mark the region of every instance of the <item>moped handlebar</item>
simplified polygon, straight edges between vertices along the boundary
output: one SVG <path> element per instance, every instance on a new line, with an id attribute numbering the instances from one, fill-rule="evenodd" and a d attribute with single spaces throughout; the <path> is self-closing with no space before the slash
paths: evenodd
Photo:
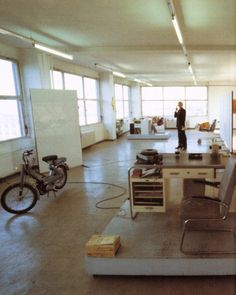
<path id="1" fill-rule="evenodd" d="M 29 150 L 27 150 L 23 152 L 23 155 L 29 155 L 33 154 L 33 149 Z"/>
<path id="2" fill-rule="evenodd" d="M 22 157 L 23 161 L 26 165 L 30 163 L 29 162 L 27 158 L 29 156 L 33 154 L 33 149 L 29 150 L 24 151 Z"/>

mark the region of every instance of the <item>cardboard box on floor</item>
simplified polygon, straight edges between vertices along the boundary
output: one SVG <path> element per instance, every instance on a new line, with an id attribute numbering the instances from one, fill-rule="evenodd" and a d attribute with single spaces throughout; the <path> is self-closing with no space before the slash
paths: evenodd
<path id="1" fill-rule="evenodd" d="M 117 251 L 121 245 L 120 242 L 120 236 L 118 235 L 92 235 L 88 242 L 86 244 L 86 253 L 88 256 L 103 257 L 114 257 Z"/>

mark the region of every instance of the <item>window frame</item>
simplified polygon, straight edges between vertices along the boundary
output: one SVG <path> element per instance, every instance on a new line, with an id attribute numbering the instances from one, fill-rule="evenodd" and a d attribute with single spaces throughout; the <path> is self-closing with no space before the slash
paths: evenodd
<path id="1" fill-rule="evenodd" d="M 114 93 L 116 105 L 118 101 L 119 102 L 122 103 L 122 112 L 123 116 L 121 117 L 117 117 L 117 108 L 116 111 L 116 119 L 126 119 L 130 117 L 130 95 L 131 91 L 130 86 L 129 86 L 125 84 L 118 83 L 114 83 Z M 115 91 L 116 85 L 121 86 L 122 92 L 122 98 L 116 98 L 116 93 Z M 124 88 L 127 87 L 128 93 L 128 98 L 126 99 L 124 94 L 125 92 Z M 128 114 L 129 115 L 125 116 L 126 112 L 125 106 L 125 102 L 128 103 L 128 108 L 127 112 Z"/>
<path id="2" fill-rule="evenodd" d="M 142 105 L 146 103 L 144 102 L 151 102 L 158 101 L 162 102 L 162 109 L 159 115 L 168 118 L 172 115 L 165 113 L 165 102 L 172 102 L 173 104 L 173 109 L 179 100 L 181 100 L 183 103 L 185 107 L 189 104 L 187 103 L 194 101 L 194 102 L 198 101 L 205 102 L 206 104 L 206 113 L 204 113 L 200 115 L 192 115 L 188 113 L 187 116 L 192 118 L 196 118 L 204 116 L 208 116 L 209 106 L 209 91 L 208 86 L 157 86 L 162 88 L 162 99 L 143 99 L 142 96 L 142 88 L 149 88 L 146 86 L 142 86 L 141 89 L 141 105 L 142 109 L 141 110 L 142 116 L 149 116 L 143 113 L 144 106 Z M 188 99 L 186 94 L 187 90 L 188 87 L 202 87 L 206 88 L 206 98 L 200 99 L 201 100 L 193 99 Z M 165 95 L 164 97 L 165 91 L 163 90 L 167 87 L 179 87 L 177 88 L 182 87 L 183 89 L 184 97 L 178 100 L 177 98 L 176 100 L 170 99 L 165 99 Z"/>
<path id="3" fill-rule="evenodd" d="M 84 75 L 81 75 L 66 71 L 55 68 L 53 68 L 52 73 L 52 77 L 51 81 L 53 89 L 55 89 L 53 83 L 53 73 L 54 71 L 61 72 L 62 74 L 62 80 L 63 88 L 60 90 L 68 90 L 66 89 L 65 80 L 65 74 L 73 75 L 81 77 L 82 81 L 82 97 L 78 97 L 77 95 L 78 108 L 79 120 L 80 120 L 81 115 L 80 117 L 79 101 L 83 107 L 84 120 L 85 124 L 81 124 L 80 121 L 79 121 L 79 125 L 82 127 L 92 125 L 101 123 L 101 100 L 99 96 L 99 83 L 98 79 Z M 96 101 L 97 103 L 97 117 L 98 121 L 93 123 L 88 123 L 87 112 L 86 105 L 86 101 Z M 86 98 L 85 95 L 85 86 L 84 79 L 86 79 L 86 78 L 95 80 L 96 82 L 96 92 L 97 98 Z"/>
<path id="4" fill-rule="evenodd" d="M 27 135 L 25 131 L 25 111 L 24 107 L 23 90 L 21 80 L 20 68 L 18 60 L 17 60 L 13 58 L 8 58 L 1 56 L 0 55 L 0 60 L 4 60 L 12 63 L 13 69 L 13 79 L 16 92 L 16 95 L 6 95 L 0 94 L 0 100 L 4 101 L 9 100 L 16 101 L 17 107 L 17 111 L 18 115 L 19 123 L 20 136 L 8 138 L 1 140 L 0 138 L 0 143 L 11 141 L 23 138 Z"/>

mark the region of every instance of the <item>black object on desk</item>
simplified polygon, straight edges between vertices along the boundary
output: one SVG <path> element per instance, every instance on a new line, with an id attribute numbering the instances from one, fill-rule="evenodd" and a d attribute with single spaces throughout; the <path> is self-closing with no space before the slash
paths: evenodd
<path id="1" fill-rule="evenodd" d="M 195 160 L 202 160 L 202 154 L 200 153 L 189 153 L 189 159 L 192 160 L 190 159 Z"/>
<path id="2" fill-rule="evenodd" d="M 154 149 L 145 149 L 147 150 L 142 150 L 140 154 L 139 152 L 136 156 L 137 162 L 139 164 L 150 164 L 148 165 L 157 164 L 162 164 L 162 162 L 163 156 L 159 154 L 158 155 L 158 151 Z"/>

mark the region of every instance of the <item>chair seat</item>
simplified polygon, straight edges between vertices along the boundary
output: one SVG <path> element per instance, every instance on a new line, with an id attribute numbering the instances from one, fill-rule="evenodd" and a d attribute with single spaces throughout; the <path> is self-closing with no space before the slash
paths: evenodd
<path id="1" fill-rule="evenodd" d="M 195 197 L 187 197 L 182 200 L 180 208 L 180 216 L 182 220 L 205 218 L 220 218 L 221 214 L 221 210 L 220 201 L 219 203 L 215 202 L 211 202 L 210 200 L 214 200 L 215 199 L 209 197 L 209 201 L 208 203 L 205 199 L 198 198 L 194 196 Z"/>

